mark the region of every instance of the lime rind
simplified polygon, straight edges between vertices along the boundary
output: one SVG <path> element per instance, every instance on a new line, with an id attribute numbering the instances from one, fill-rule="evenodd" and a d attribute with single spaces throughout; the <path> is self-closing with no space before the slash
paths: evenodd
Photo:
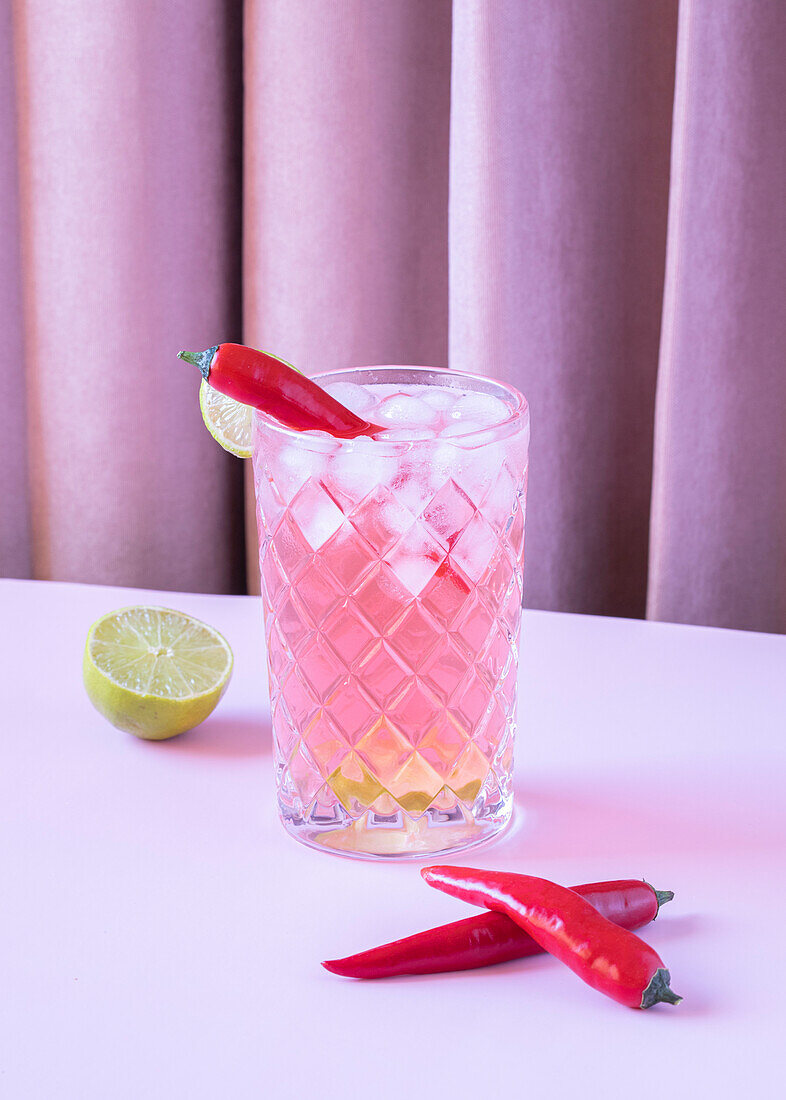
<path id="1" fill-rule="evenodd" d="M 200 383 L 199 398 L 201 414 L 206 427 L 215 440 L 228 452 L 240 458 L 250 458 L 253 451 L 253 409 L 219 392 L 204 379 Z"/>

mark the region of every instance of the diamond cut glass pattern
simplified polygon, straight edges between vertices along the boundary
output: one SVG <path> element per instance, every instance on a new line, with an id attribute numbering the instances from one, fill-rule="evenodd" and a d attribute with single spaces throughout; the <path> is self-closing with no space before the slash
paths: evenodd
<path id="1" fill-rule="evenodd" d="M 528 416 L 517 394 L 497 384 L 447 372 L 397 368 L 372 368 L 331 376 L 338 380 L 399 382 L 404 393 L 419 380 L 499 395 L 515 412 L 505 430 L 483 432 L 488 444 L 463 447 L 460 439 L 392 443 L 367 441 L 356 452 L 348 442 L 335 440 L 333 453 L 322 437 L 312 451 L 308 433 L 301 436 L 256 418 L 254 467 L 260 516 L 260 559 L 280 813 L 289 832 L 309 844 L 365 857 L 405 857 L 460 849 L 490 837 L 505 825 L 512 809 L 510 775 L 515 717 Z"/>

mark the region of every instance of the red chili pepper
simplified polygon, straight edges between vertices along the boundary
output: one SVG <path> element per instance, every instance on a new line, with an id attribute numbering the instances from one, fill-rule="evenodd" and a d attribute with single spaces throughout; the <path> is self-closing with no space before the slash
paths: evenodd
<path id="1" fill-rule="evenodd" d="M 632 932 L 612 923 L 576 892 L 541 878 L 525 875 L 446 866 L 436 866 L 422 869 L 421 874 L 429 884 L 453 896 L 507 915 L 532 936 L 539 945 L 564 963 L 589 985 L 622 1004 L 636 1008 L 648 1008 L 659 1002 L 677 1004 L 682 999 L 669 988 L 670 975 L 657 953 Z"/>
<path id="2" fill-rule="evenodd" d="M 544 951 L 531 936 L 502 912 L 487 912 L 419 933 L 349 957 L 321 963 L 328 971 L 345 977 L 368 979 L 417 974 L 426 974 L 473 969 L 530 956 Z M 637 880 L 622 880 L 579 885 L 572 887 L 609 920 L 625 928 L 637 928 L 655 919 L 660 906 L 673 898 L 672 891 L 655 891 L 648 883 Z"/>
<path id="3" fill-rule="evenodd" d="M 198 353 L 180 351 L 178 357 L 197 366 L 205 379 L 215 389 L 241 403 L 268 413 L 286 426 L 299 431 L 321 430 L 342 438 L 354 438 L 361 435 L 372 435 L 383 429 L 362 419 L 343 406 L 312 380 L 284 361 L 272 355 L 238 344 L 224 343 Z"/>

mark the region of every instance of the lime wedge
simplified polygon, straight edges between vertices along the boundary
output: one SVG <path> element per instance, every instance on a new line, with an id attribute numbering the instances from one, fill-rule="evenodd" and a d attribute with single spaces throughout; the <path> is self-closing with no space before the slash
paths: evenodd
<path id="1" fill-rule="evenodd" d="M 227 687 L 233 667 L 232 651 L 223 636 L 206 624 L 181 612 L 159 607 L 141 605 L 118 609 L 99 618 L 89 629 L 83 660 L 83 679 L 88 696 L 96 709 L 116 727 L 146 739 L 160 740 L 172 737 L 196 726 L 210 715 Z"/>
<path id="2" fill-rule="evenodd" d="M 252 426 L 253 408 L 240 403 L 216 390 L 204 378 L 200 384 L 199 397 L 200 407 L 204 423 L 215 440 L 227 451 L 240 458 L 250 458 L 253 450 L 252 437 Z"/>

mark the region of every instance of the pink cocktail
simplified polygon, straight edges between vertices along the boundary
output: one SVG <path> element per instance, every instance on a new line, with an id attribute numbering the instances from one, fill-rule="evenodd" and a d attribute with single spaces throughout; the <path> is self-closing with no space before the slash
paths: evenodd
<path id="1" fill-rule="evenodd" d="M 286 830 L 305 843 L 357 856 L 402 858 L 466 848 L 499 833 L 510 817 L 529 428 L 527 404 L 516 390 L 488 379 L 427 368 L 377 367 L 322 375 L 318 381 L 346 406 L 386 430 L 374 437 L 342 441 L 319 432 L 297 433 L 260 414 L 255 421 L 254 465 L 269 676 L 280 811 Z"/>

